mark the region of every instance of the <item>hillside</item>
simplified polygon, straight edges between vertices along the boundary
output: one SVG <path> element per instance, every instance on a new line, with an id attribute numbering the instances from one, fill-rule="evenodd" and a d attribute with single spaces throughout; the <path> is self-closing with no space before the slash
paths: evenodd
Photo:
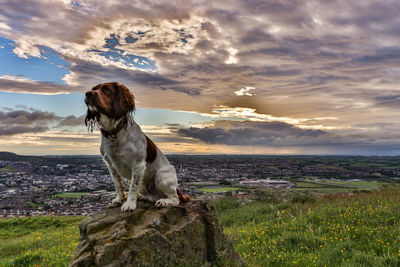
<path id="1" fill-rule="evenodd" d="M 241 205 L 230 199 L 224 199 L 213 203 L 225 228 L 225 233 L 233 238 L 236 250 L 250 266 L 400 266 L 400 186 L 390 186 L 374 192 L 367 192 L 352 194 L 337 194 L 329 195 L 316 199 L 310 196 L 296 197 L 286 202 L 257 202 Z"/>
<path id="2" fill-rule="evenodd" d="M 374 192 L 343 195 L 339 194 L 327 195 L 317 199 L 309 195 L 296 195 L 280 201 L 278 197 L 263 201 L 241 204 L 232 199 L 228 198 L 212 202 L 225 229 L 225 233 L 233 239 L 236 249 L 250 266 L 400 266 L 400 198 L 400 186 L 393 185 Z M 39 264 L 46 266 L 67 266 L 79 238 L 78 223 L 84 217 L 45 217 L 2 219 L 0 225 L 0 266 L 24 264 Z"/>

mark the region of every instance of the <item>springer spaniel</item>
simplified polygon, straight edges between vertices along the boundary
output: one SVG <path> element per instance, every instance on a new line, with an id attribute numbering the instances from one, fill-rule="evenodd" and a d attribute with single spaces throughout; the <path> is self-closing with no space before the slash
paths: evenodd
<path id="1" fill-rule="evenodd" d="M 107 165 L 115 186 L 117 196 L 112 200 L 112 204 L 122 204 L 121 211 L 133 211 L 136 207 L 136 201 L 139 199 L 154 202 L 156 207 L 163 207 L 189 201 L 189 197 L 181 193 L 177 186 L 177 178 L 175 169 L 164 155 L 156 146 L 141 130 L 139 126 L 133 119 L 131 115 L 135 108 L 134 96 L 130 92 L 128 88 L 116 82 L 108 83 L 98 84 L 85 94 L 85 103 L 88 108 L 85 123 L 91 132 L 95 126 L 98 126 L 102 135 L 100 151 L 103 159 Z M 129 191 L 127 197 L 122 182 L 122 178 L 130 180 Z M 125 203 L 122 202 L 126 199 Z"/>

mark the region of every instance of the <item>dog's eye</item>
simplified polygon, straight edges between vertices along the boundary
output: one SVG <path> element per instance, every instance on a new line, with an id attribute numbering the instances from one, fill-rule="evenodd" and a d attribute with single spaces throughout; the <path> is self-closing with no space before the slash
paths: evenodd
<path id="1" fill-rule="evenodd" d="M 105 87 L 102 91 L 104 92 L 102 93 L 109 94 L 111 93 L 110 89 L 106 88 Z"/>

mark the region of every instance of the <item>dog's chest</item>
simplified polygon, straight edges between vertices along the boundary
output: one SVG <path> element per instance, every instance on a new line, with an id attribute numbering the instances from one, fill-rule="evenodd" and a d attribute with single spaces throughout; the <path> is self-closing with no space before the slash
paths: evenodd
<path id="1" fill-rule="evenodd" d="M 132 168 L 135 161 L 135 154 L 131 148 L 122 146 L 110 146 L 104 143 L 101 147 L 101 152 L 103 159 L 117 171 L 119 175 L 125 178 L 130 179 Z"/>

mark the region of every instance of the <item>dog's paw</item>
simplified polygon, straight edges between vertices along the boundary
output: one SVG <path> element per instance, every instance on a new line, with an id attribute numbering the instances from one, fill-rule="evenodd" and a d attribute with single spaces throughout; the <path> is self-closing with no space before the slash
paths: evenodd
<path id="1" fill-rule="evenodd" d="M 179 200 L 178 202 L 177 198 L 163 198 L 165 199 L 160 199 L 156 201 L 155 206 L 155 207 L 162 208 L 160 207 L 165 207 L 171 205 L 175 205 L 179 204 Z"/>
<path id="2" fill-rule="evenodd" d="M 148 201 L 146 197 L 140 193 L 138 193 L 137 198 L 138 201 Z"/>
<path id="3" fill-rule="evenodd" d="M 127 201 L 122 205 L 121 210 L 124 212 L 130 211 L 134 211 L 136 208 L 136 201 L 128 200 L 130 201 Z"/>
<path id="4" fill-rule="evenodd" d="M 162 207 L 166 207 L 167 205 L 166 201 L 162 199 L 158 200 L 155 204 L 155 207 L 161 208 Z"/>
<path id="5" fill-rule="evenodd" d="M 125 199 L 126 198 L 119 198 L 118 196 L 116 197 L 112 200 L 112 205 L 115 205 L 122 204 Z"/>

